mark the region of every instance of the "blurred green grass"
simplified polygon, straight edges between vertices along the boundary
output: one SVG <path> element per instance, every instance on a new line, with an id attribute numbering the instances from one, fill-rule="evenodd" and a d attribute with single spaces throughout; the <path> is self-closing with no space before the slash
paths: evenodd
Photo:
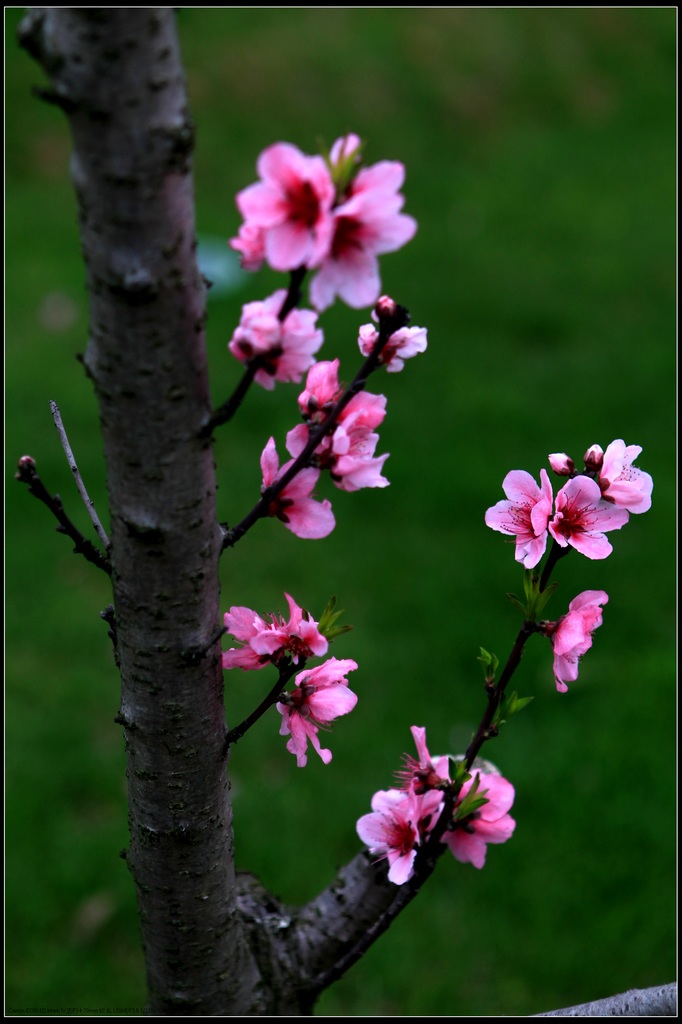
<path id="1" fill-rule="evenodd" d="M 312 761 L 302 773 L 267 718 L 234 750 L 233 767 L 238 861 L 289 902 L 310 898 L 359 847 L 353 824 L 377 789 L 390 785 L 413 724 L 426 725 L 431 751 L 462 750 L 484 707 L 477 655 L 480 644 L 505 658 L 519 623 L 504 593 L 522 585 L 509 545 L 483 526 L 483 511 L 502 496 L 501 481 L 511 467 L 537 473 L 551 450 L 574 454 L 619 437 L 644 447 L 640 464 L 655 477 L 653 510 L 613 536 L 614 554 L 604 563 L 569 557 L 556 572 L 560 587 L 547 612 L 558 616 L 580 589 L 603 588 L 612 596 L 579 680 L 563 698 L 554 691 L 548 648 L 531 643 L 514 686 L 534 701 L 486 752 L 517 787 L 513 841 L 490 851 L 484 872 L 445 860 L 423 894 L 366 957 L 321 999 L 317 1012 L 329 1015 L 526 1015 L 675 977 L 675 618 L 676 14 L 672 8 L 185 9 L 177 16 L 198 140 L 195 167 L 198 231 L 225 239 L 238 229 L 234 193 L 254 180 L 256 155 L 279 138 L 309 151 L 351 129 L 365 139 L 367 160 L 400 159 L 407 165 L 406 208 L 420 223 L 414 243 L 382 261 L 383 286 L 430 332 L 428 353 L 372 386 L 389 397 L 382 437 L 391 489 L 348 495 L 329 489 L 339 524 L 329 539 L 310 545 L 270 521 L 261 524 L 223 562 L 223 602 L 275 611 L 285 589 L 316 613 L 333 592 L 356 629 L 336 642 L 334 654 L 357 659 L 358 709 L 334 728 L 331 766 Z M 13 41 L 21 9 L 6 9 L 6 639 L 7 1007 L 140 1007 L 145 993 L 133 888 L 119 852 L 126 844 L 125 768 L 115 667 L 99 610 L 111 600 L 105 580 L 74 557 L 42 508 L 11 480 L 18 455 L 32 453 L 49 488 L 60 492 L 84 531 L 88 527 L 51 423 L 48 400 L 57 399 L 87 485 L 101 512 L 106 510 L 105 473 L 91 388 L 74 357 L 87 343 L 87 303 L 68 165 L 69 131 L 60 113 L 30 96 L 43 74 Z M 255 393 L 216 445 L 221 517 L 235 522 L 251 506 L 259 485 L 258 455 L 271 433 L 280 447 L 295 418 L 295 387 Z M 282 280 L 264 271 L 209 304 L 208 342 L 214 401 L 226 398 L 238 373 L 224 350 L 243 302 L 269 294 Z M 343 375 L 355 372 L 357 327 L 368 315 L 335 307 L 323 316 L 326 358 L 340 355 Z M 227 713 L 233 722 L 250 709 L 263 683 L 236 672 L 227 678 Z"/>

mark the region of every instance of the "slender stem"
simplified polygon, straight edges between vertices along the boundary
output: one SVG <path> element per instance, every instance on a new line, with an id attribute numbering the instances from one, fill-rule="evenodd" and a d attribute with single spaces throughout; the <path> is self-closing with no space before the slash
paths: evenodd
<path id="1" fill-rule="evenodd" d="M 434 870 L 437 862 L 447 847 L 442 838 L 452 822 L 452 816 L 463 782 L 444 789 L 444 803 L 437 822 L 424 843 L 418 848 L 414 863 L 414 873 L 407 883 L 399 887 L 394 900 L 363 934 L 360 939 L 327 970 L 321 973 L 314 981 L 314 990 L 321 992 L 350 969 L 384 932 L 415 897 Z M 526 642 L 538 629 L 537 622 L 524 621 L 504 667 L 496 683 L 491 679 L 486 681 L 487 705 L 476 733 L 465 754 L 465 771 L 470 772 L 483 744 L 498 733 L 493 722 L 505 689 L 519 665 Z M 562 548 L 555 541 L 544 569 L 540 585 L 541 593 L 546 587 L 557 561 L 568 552 L 569 548 Z"/>
<path id="2" fill-rule="evenodd" d="M 543 569 L 539 589 L 541 593 L 545 590 L 549 582 L 550 577 L 558 561 L 567 555 L 572 548 L 568 545 L 562 548 L 555 539 L 546 563 Z"/>
<path id="3" fill-rule="evenodd" d="M 288 291 L 282 306 L 278 314 L 278 318 L 281 324 L 292 310 L 297 307 L 301 300 L 302 296 L 302 286 L 308 268 L 304 265 L 291 272 L 290 281 Z"/>
<path id="4" fill-rule="evenodd" d="M 524 621 L 515 641 L 507 661 L 496 683 L 491 680 L 486 682 L 488 701 L 487 707 L 477 731 L 465 754 L 465 768 L 469 771 L 484 742 L 498 734 L 491 727 L 506 687 L 520 662 L 524 647 L 530 636 L 539 631 L 538 624 L 534 621 Z M 540 578 L 539 589 L 540 593 L 545 591 L 557 562 L 571 550 L 569 546 L 562 547 L 554 540 Z"/>
<path id="5" fill-rule="evenodd" d="M 278 679 L 270 691 L 253 712 L 238 725 L 228 732 L 225 740 L 224 753 L 226 754 L 229 746 L 237 742 L 273 704 L 277 702 L 283 689 L 294 674 L 303 670 L 305 663 L 305 659 L 301 659 L 298 665 L 293 665 L 289 660 L 285 661 L 279 669 Z"/>
<path id="6" fill-rule="evenodd" d="M 324 420 L 311 434 L 305 447 L 284 473 L 269 487 L 264 490 L 259 501 L 237 526 L 227 531 L 223 541 L 223 548 L 232 547 L 259 519 L 268 516 L 270 506 L 274 500 L 300 471 L 308 465 L 310 458 L 325 436 L 333 431 L 342 412 L 354 396 L 364 389 L 372 372 L 378 368 L 381 354 L 393 333 L 408 322 L 409 317 L 404 307 L 398 307 L 398 311 L 394 317 L 381 318 L 378 337 L 370 353 L 349 386 L 345 390 Z"/>
<path id="7" fill-rule="evenodd" d="M 270 364 L 266 355 L 260 354 L 249 360 L 241 380 L 228 400 L 211 414 L 210 418 L 200 432 L 200 437 L 205 438 L 210 436 L 215 428 L 229 421 L 234 415 L 242 403 L 258 371 L 265 368 Z M 278 319 L 282 324 L 287 316 L 300 302 L 302 293 L 301 288 L 307 270 L 306 266 L 302 266 L 291 272 L 290 282 L 288 290 L 278 315 Z"/>
<path id="8" fill-rule="evenodd" d="M 504 668 L 496 684 L 486 684 L 488 695 L 488 703 L 485 711 L 476 733 L 465 754 L 465 768 L 469 771 L 483 744 L 486 740 L 492 737 L 491 726 L 505 689 L 514 672 L 519 665 L 525 644 L 532 634 L 538 630 L 534 622 L 524 622 L 519 632 Z"/>
<path id="9" fill-rule="evenodd" d="M 110 542 L 97 514 L 93 501 L 89 497 L 74 457 L 62 420 L 59 408 L 55 401 L 50 401 L 50 406 L 54 422 L 66 457 L 82 499 L 96 532 L 107 552 L 110 547 Z"/>
<path id="10" fill-rule="evenodd" d="M 215 428 L 230 420 L 240 406 L 252 383 L 258 370 L 263 366 L 263 361 L 260 357 L 256 357 L 247 364 L 243 375 L 239 383 L 230 397 L 226 402 L 212 413 L 207 423 L 200 431 L 200 437 L 205 438 L 210 436 Z"/>
<path id="11" fill-rule="evenodd" d="M 71 521 L 64 511 L 60 495 L 50 495 L 39 476 L 37 472 L 35 461 L 29 456 L 22 456 L 19 461 L 15 479 L 27 485 L 30 493 L 45 504 L 58 521 L 57 531 L 70 537 L 74 544 L 74 551 L 82 555 L 90 562 L 111 576 L 111 571 L 110 559 L 84 537 Z"/>

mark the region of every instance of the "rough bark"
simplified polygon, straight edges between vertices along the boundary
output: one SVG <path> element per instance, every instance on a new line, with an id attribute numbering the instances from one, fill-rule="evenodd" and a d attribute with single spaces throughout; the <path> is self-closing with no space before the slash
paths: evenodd
<path id="1" fill-rule="evenodd" d="M 84 360 L 99 402 L 109 492 L 112 576 L 121 679 L 120 721 L 125 729 L 130 816 L 130 845 L 127 858 L 137 889 L 152 1011 L 158 1013 L 214 1014 L 240 998 L 240 989 L 255 971 L 239 930 L 229 926 L 237 914 L 232 855 L 232 827 L 225 766 L 221 753 L 225 735 L 222 676 L 218 644 L 196 657 L 218 632 L 220 531 L 215 514 L 215 475 L 210 442 L 197 439 L 210 410 L 203 332 L 204 288 L 196 267 L 192 183 L 189 160 L 193 139 L 171 9 L 48 9 L 32 9 L 22 28 L 22 41 L 47 69 L 53 88 L 44 95 L 66 111 L 73 136 L 72 178 L 78 195 L 81 237 L 90 301 L 90 336 Z"/>

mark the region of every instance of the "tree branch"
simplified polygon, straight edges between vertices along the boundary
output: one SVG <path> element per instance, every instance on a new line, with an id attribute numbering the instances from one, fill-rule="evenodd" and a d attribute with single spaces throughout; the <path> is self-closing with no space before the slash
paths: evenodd
<path id="1" fill-rule="evenodd" d="M 293 664 L 287 659 L 279 668 L 278 678 L 266 696 L 254 710 L 240 723 L 229 731 L 225 740 L 225 754 L 230 745 L 236 744 L 265 712 L 278 701 L 281 693 L 288 682 L 294 675 L 302 671 L 305 666 L 305 659 L 302 658 L 297 666 Z"/>
<path id="2" fill-rule="evenodd" d="M 643 989 L 633 989 L 621 994 L 592 1002 L 533 1015 L 537 1017 L 568 1016 L 677 1016 L 677 983 L 670 984 Z"/>
<path id="3" fill-rule="evenodd" d="M 50 406 L 54 422 L 66 457 L 85 507 L 96 531 L 106 551 L 109 551 L 110 543 L 97 514 L 94 503 L 89 497 L 74 457 L 62 420 L 60 411 L 56 402 L 51 401 Z"/>
<path id="4" fill-rule="evenodd" d="M 74 542 L 74 552 L 82 555 L 90 562 L 110 575 L 112 570 L 109 558 L 101 552 L 88 540 L 82 534 L 72 522 L 64 511 L 62 501 L 59 495 L 50 495 L 38 474 L 35 461 L 31 456 L 25 455 L 19 459 L 15 479 L 27 485 L 29 492 L 46 506 L 58 521 L 57 531 L 66 535 Z"/>

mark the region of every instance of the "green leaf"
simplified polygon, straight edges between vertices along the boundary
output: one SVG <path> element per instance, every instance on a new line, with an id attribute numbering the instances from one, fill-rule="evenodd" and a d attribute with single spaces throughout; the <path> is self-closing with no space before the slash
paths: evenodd
<path id="1" fill-rule="evenodd" d="M 509 717 L 519 711 L 533 700 L 533 697 L 520 698 L 515 691 L 504 698 L 500 709 L 505 716 Z"/>
<path id="2" fill-rule="evenodd" d="M 526 600 L 525 607 L 514 595 L 508 595 L 513 602 L 520 608 L 526 622 L 535 622 L 540 618 L 540 614 L 556 587 L 556 583 L 552 584 L 540 593 L 540 583 L 541 577 L 536 570 L 524 570 L 524 592 Z"/>
<path id="3" fill-rule="evenodd" d="M 319 632 L 330 641 L 342 634 L 349 631 L 354 627 L 347 625 L 339 626 L 335 625 L 336 620 L 344 613 L 343 610 L 335 611 L 336 597 L 332 596 L 326 606 L 320 618 L 318 625 Z"/>
<path id="4" fill-rule="evenodd" d="M 477 792 L 479 788 L 481 779 L 480 774 L 476 774 L 474 781 L 465 797 L 457 806 L 455 813 L 455 819 L 458 820 L 464 819 L 473 813 L 479 808 L 488 802 L 488 798 L 484 796 L 478 796 Z"/>
<path id="5" fill-rule="evenodd" d="M 455 757 L 451 755 L 449 757 L 451 768 L 452 778 L 453 784 L 462 785 L 471 778 L 471 773 L 466 770 L 465 765 L 465 760 L 464 756 Z"/>
<path id="6" fill-rule="evenodd" d="M 507 592 L 507 596 L 513 604 L 515 604 L 521 612 L 524 617 L 526 617 L 526 605 L 515 595 Z"/>
<path id="7" fill-rule="evenodd" d="M 479 647 L 481 653 L 477 660 L 483 665 L 486 672 L 486 677 L 490 676 L 494 676 L 499 664 L 499 660 L 496 655 L 490 653 L 482 647 Z"/>
<path id="8" fill-rule="evenodd" d="M 537 595 L 534 608 L 535 612 L 534 619 L 537 619 L 547 603 L 549 599 L 557 587 L 558 583 L 553 583 L 546 588 L 544 592 Z"/>

